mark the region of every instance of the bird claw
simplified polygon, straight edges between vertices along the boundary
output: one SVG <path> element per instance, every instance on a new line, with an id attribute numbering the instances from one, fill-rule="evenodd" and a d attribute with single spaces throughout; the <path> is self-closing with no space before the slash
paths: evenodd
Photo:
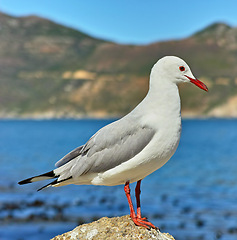
<path id="1" fill-rule="evenodd" d="M 135 217 L 131 219 L 133 220 L 133 221 L 137 226 L 141 226 L 144 227 L 149 230 L 151 230 L 151 228 L 158 230 L 160 229 L 154 225 L 150 222 L 148 221 L 146 217 L 142 218 Z"/>

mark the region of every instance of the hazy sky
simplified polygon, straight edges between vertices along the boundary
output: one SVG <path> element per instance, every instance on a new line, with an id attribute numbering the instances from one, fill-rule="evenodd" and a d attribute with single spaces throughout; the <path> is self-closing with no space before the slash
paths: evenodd
<path id="1" fill-rule="evenodd" d="M 127 43 L 144 44 L 156 41 L 183 38 L 188 36 L 214 22 L 224 22 L 233 26 L 237 26 L 237 0 L 180 0 L 120 0 L 0 0 L 0 11 L 16 16 L 36 15 L 50 19 L 58 23 L 78 29 L 93 36 L 121 43 Z"/>

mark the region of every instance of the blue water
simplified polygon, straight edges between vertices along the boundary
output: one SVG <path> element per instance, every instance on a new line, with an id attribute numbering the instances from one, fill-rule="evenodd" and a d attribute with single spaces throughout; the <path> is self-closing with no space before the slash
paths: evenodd
<path id="1" fill-rule="evenodd" d="M 17 182 L 25 178 L 51 170 L 55 162 L 72 149 L 86 142 L 95 131 L 113 120 L 44 120 L 40 121 L 26 120 L 0 120 L 0 240 L 26 239 L 28 240 L 49 239 L 72 229 L 79 224 L 92 221 L 103 216 L 119 216 L 129 214 L 129 210 L 122 186 L 109 187 L 95 186 L 67 186 L 59 188 L 49 188 L 40 192 L 35 192 L 43 183 L 36 183 L 18 187 Z M 177 151 L 170 161 L 163 167 L 142 181 L 142 214 L 147 217 L 164 232 L 169 232 L 178 240 L 212 240 L 216 239 L 229 240 L 237 239 L 237 120 L 210 119 L 208 120 L 184 120 L 181 141 Z M 134 190 L 134 183 L 130 187 Z"/>

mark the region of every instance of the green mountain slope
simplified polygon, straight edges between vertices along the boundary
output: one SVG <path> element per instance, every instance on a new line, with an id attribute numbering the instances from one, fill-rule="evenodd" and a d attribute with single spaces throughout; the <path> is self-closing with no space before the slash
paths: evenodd
<path id="1" fill-rule="evenodd" d="M 93 38 L 76 30 L 56 24 L 48 20 L 32 16 L 21 18 L 13 17 L 0 13 L 0 117 L 72 117 L 89 116 L 96 117 L 117 116 L 125 114 L 133 108 L 145 95 L 148 88 L 148 80 L 151 67 L 158 59 L 166 55 L 177 55 L 187 61 L 191 67 L 195 76 L 206 82 L 210 90 L 208 94 L 191 85 L 181 87 L 183 115 L 196 116 L 202 115 L 217 116 L 237 116 L 237 88 L 237 81 L 237 29 L 223 24 L 214 24 L 186 39 L 176 41 L 160 42 L 144 46 L 121 45 Z"/>

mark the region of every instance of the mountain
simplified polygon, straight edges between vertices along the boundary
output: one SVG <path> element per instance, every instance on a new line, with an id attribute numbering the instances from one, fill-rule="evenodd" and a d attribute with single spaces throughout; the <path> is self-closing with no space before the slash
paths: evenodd
<path id="1" fill-rule="evenodd" d="M 145 46 L 121 45 L 92 37 L 78 31 L 35 16 L 21 17 L 17 18 L 1 13 L 0 15 L 0 117 L 97 117 L 120 116 L 130 111 L 145 95 L 148 88 L 148 82 L 150 70 L 154 63 L 160 58 L 166 55 L 175 55 L 179 56 L 188 62 L 196 76 L 207 84 L 210 91 L 206 93 L 193 86 L 181 86 L 182 107 L 184 116 L 237 116 L 236 100 L 237 96 L 237 28 L 233 28 L 223 23 L 216 23 L 204 29 L 185 39 L 180 40 L 154 43 Z"/>

